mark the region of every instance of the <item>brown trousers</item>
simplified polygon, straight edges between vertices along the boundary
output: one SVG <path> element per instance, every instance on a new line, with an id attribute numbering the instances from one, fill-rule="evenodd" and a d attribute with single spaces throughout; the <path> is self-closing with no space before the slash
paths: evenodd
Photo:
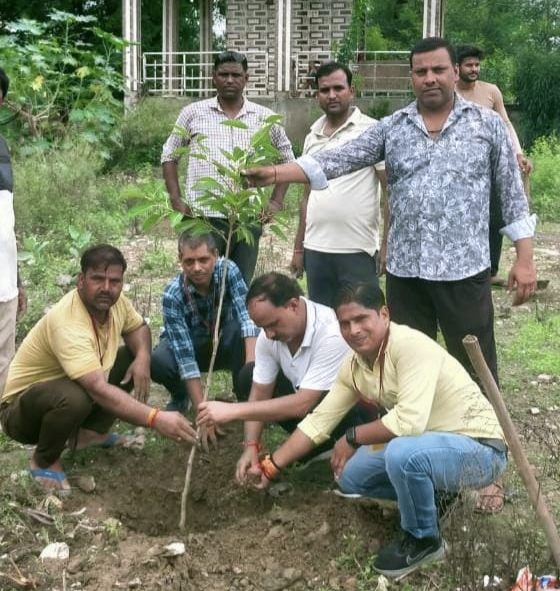
<path id="1" fill-rule="evenodd" d="M 107 433 L 116 417 L 94 402 L 84 388 L 77 382 L 65 377 L 35 384 L 28 388 L 15 397 L 9 404 L 4 403 L 0 408 L 0 421 L 4 432 L 11 438 L 23 444 L 36 444 L 34 458 L 40 468 L 46 468 L 59 459 L 68 442 L 75 440 L 80 427 L 102 433 Z M 133 354 L 123 345 L 118 351 L 114 366 L 110 371 L 108 383 L 129 391 L 133 388 L 131 383 L 127 384 L 123 387 L 120 383 L 133 360 Z"/>

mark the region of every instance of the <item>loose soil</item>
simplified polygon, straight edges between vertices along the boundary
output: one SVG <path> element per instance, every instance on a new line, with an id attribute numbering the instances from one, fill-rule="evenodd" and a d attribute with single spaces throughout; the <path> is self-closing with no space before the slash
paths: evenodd
<path id="1" fill-rule="evenodd" d="M 389 541 L 399 526 L 396 505 L 368 500 L 345 500 L 331 493 L 332 478 L 328 462 L 318 462 L 301 471 L 295 467 L 287 470 L 280 483 L 266 492 L 239 487 L 234 481 L 235 464 L 241 452 L 242 427 L 229 424 L 217 451 L 196 453 L 185 532 L 179 529 L 181 497 L 189 447 L 164 440 L 150 432 L 145 432 L 146 446 L 140 451 L 120 448 L 87 450 L 66 455 L 63 463 L 75 489 L 59 504 L 31 486 L 25 476 L 16 471 L 10 478 L 21 483 L 21 496 L 2 512 L 12 511 L 11 526 L 0 530 L 0 591 L 17 589 L 107 591 L 114 589 L 132 589 L 184 591 L 261 591 L 337 589 L 351 591 L 358 589 L 357 574 L 369 572 L 368 562 L 379 547 Z M 538 296 L 546 307 L 559 310 L 557 287 L 560 268 L 560 248 L 558 235 L 541 234 L 537 241 L 538 276 L 551 282 Z M 37 557 L 48 542 L 67 542 L 70 552 L 68 561 L 42 561 Z M 498 334 L 508 333 L 508 297 L 505 291 L 495 291 L 497 317 L 502 326 Z M 29 450 L 13 444 L 0 454 L 0 463 L 20 453 L 23 471 Z M 92 476 L 97 486 L 89 494 L 77 487 L 79 477 Z M 141 257 L 135 242 L 125 252 L 133 268 Z M 184 543 L 185 553 L 170 557 L 169 543 Z M 471 514 L 467 519 L 475 530 L 484 531 L 485 525 Z M 153 396 L 161 405 L 165 400 L 165 394 L 156 388 Z M 533 313 L 531 304 L 513 313 Z M 513 253 L 505 252 L 503 267 L 504 271 Z M 120 425 L 118 430 L 128 430 L 128 425 Z M 422 588 L 413 584 L 408 589 Z"/>

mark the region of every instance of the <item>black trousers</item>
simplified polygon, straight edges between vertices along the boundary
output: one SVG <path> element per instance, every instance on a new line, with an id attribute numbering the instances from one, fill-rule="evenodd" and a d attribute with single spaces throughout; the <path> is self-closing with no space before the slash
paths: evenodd
<path id="1" fill-rule="evenodd" d="M 185 380 L 181 378 L 176 360 L 168 339 L 164 335 L 152 352 L 151 363 L 151 380 L 164 386 L 170 392 L 172 401 L 177 402 L 186 402 L 187 394 Z M 227 370 L 231 372 L 234 392 L 238 395 L 238 375 L 245 362 L 245 344 L 241 332 L 241 328 L 238 320 L 231 320 L 223 324 L 214 367 L 215 370 Z M 212 334 L 202 335 L 191 335 L 193 342 L 196 361 L 201 373 L 208 371 L 213 347 Z"/>
<path id="2" fill-rule="evenodd" d="M 252 243 L 247 242 L 246 240 L 240 239 L 234 234 L 231 241 L 229 257 L 238 267 L 248 287 L 253 278 L 258 256 L 259 242 L 262 232 L 262 224 L 256 219 L 254 225 L 251 226 L 250 233 L 252 237 Z M 207 218 L 214 230 L 212 233 L 217 243 L 218 249 L 222 256 L 225 252 L 226 242 L 225 238 L 227 235 L 229 225 L 224 218 Z"/>
<path id="3" fill-rule="evenodd" d="M 387 273 L 387 302 L 392 320 L 400 324 L 404 324 L 421 331 L 435 340 L 439 324 L 448 352 L 460 361 L 475 380 L 479 381 L 461 340 L 468 334 L 477 336 L 483 355 L 494 378 L 498 383 L 497 357 L 494 333 L 494 313 L 488 269 L 476 275 L 457 281 L 430 281 L 417 278 L 403 278 Z"/>
<path id="4" fill-rule="evenodd" d="M 16 396 L 10 404 L 0 406 L 0 419 L 4 432 L 13 439 L 24 444 L 37 444 L 34 456 L 39 467 L 45 468 L 51 465 L 60 457 L 68 440 L 75 438 L 80 428 L 107 434 L 116 417 L 96 403 L 77 381 L 64 377 L 35 384 Z M 134 358 L 129 349 L 122 345 L 118 351 L 116 359 L 108 378 L 108 383 L 130 392 L 133 386 L 132 381 L 124 385 L 120 384 Z"/>
<path id="5" fill-rule="evenodd" d="M 376 258 L 365 252 L 338 254 L 340 253 L 327 253 L 306 249 L 304 249 L 304 265 L 307 277 L 307 284 L 309 299 L 327 306 L 332 307 L 337 290 L 344 285 L 349 285 L 361 282 L 378 285 Z"/>

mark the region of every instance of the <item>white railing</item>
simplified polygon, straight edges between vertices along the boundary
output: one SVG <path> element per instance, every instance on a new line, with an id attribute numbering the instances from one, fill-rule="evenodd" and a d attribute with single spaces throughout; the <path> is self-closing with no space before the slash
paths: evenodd
<path id="1" fill-rule="evenodd" d="M 142 57 L 142 85 L 144 93 L 166 96 L 183 96 L 206 97 L 214 94 L 212 79 L 213 65 L 216 52 L 145 52 Z M 268 95 L 272 92 L 269 86 L 269 57 L 267 52 L 259 51 L 244 51 L 248 61 L 249 80 L 246 89 L 247 95 Z"/>
<path id="2" fill-rule="evenodd" d="M 208 97 L 214 94 L 212 75 L 215 52 L 147 52 L 142 55 L 142 88 L 145 93 L 166 96 L 177 96 Z M 359 96 L 386 97 L 405 97 L 411 95 L 408 57 L 409 53 L 401 51 L 364 51 L 357 54 L 355 63 L 350 64 Z M 270 69 L 270 59 L 267 51 L 247 51 L 249 79 L 246 89 L 247 96 L 272 96 L 277 91 L 275 78 Z M 292 98 L 314 96 L 315 92 L 313 81 L 309 74 L 312 62 L 324 62 L 333 59 L 330 53 L 313 54 L 301 52 L 292 55 L 289 93 Z"/>

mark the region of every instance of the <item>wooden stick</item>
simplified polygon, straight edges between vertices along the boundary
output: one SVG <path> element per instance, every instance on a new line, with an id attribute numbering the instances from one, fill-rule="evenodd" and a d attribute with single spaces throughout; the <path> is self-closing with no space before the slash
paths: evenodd
<path id="1" fill-rule="evenodd" d="M 553 518 L 549 511 L 538 482 L 535 477 L 526 455 L 522 447 L 520 439 L 497 385 L 485 361 L 476 336 L 468 335 L 463 338 L 463 343 L 472 364 L 487 396 L 494 408 L 503 431 L 511 453 L 545 533 L 549 547 L 553 555 L 556 565 L 560 570 L 560 538 Z"/>

